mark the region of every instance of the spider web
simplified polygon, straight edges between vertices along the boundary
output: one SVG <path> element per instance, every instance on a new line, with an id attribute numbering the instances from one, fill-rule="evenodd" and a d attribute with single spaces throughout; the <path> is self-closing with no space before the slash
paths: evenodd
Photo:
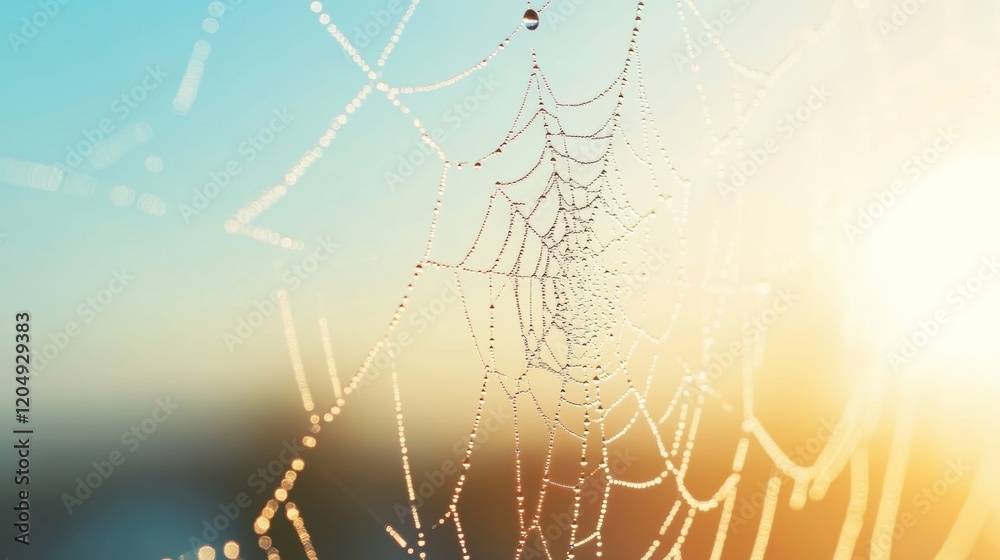
<path id="1" fill-rule="evenodd" d="M 768 287 L 740 281 L 733 259 L 740 228 L 726 233 L 715 223 L 710 234 L 715 249 L 706 268 L 732 272 L 724 285 L 690 275 L 687 244 L 693 183 L 672 161 L 654 117 L 643 75 L 642 40 L 644 2 L 636 3 L 633 33 L 621 51 L 620 70 L 611 83 L 589 98 L 566 100 L 550 85 L 545 64 L 533 53 L 517 115 L 496 148 L 470 161 L 453 161 L 417 118 L 412 121 L 421 138 L 441 159 L 441 172 L 423 253 L 386 329 L 345 384 L 339 381 L 325 319 L 319 324 L 336 400 L 319 416 L 310 391 L 287 295 L 280 302 L 293 369 L 311 425 L 303 445 L 315 448 L 322 423 L 332 423 L 346 409 L 410 309 L 410 294 L 428 274 L 449 275 L 458 290 L 469 337 L 481 367 L 482 385 L 458 474 L 444 510 L 430 513 L 418 506 L 406 417 L 406 397 L 394 364 L 390 369 L 400 458 L 410 514 L 408 525 L 386 524 L 385 533 L 410 555 L 434 558 L 433 540 L 451 541 L 464 560 L 484 556 L 467 538 L 472 529 L 463 520 L 463 492 L 477 473 L 476 441 L 493 398 L 513 410 L 513 460 L 514 558 L 617 557 L 609 543 L 624 538 L 643 547 L 641 558 L 679 559 L 692 545 L 691 533 L 701 524 L 714 536 L 707 558 L 720 559 L 726 546 L 744 467 L 750 454 L 762 454 L 772 465 L 749 558 L 764 559 L 782 489 L 790 487 L 788 506 L 795 511 L 824 498 L 834 480 L 846 472 L 850 479 L 850 494 L 833 559 L 851 559 L 863 528 L 869 497 L 868 439 L 888 384 L 876 363 L 848 401 L 828 441 L 811 464 L 800 464 L 784 451 L 754 411 L 754 372 L 760 365 L 765 337 L 745 338 L 739 403 L 730 403 L 707 372 L 721 317 L 757 298 Z M 407 115 L 406 97 L 446 88 L 482 70 L 526 29 L 518 26 L 478 63 L 449 78 L 418 86 L 395 86 L 382 81 L 379 69 L 390 58 L 419 2 L 412 1 L 374 66 L 369 65 L 335 24 L 335 11 L 313 1 L 310 9 L 369 81 L 284 177 L 226 222 L 227 231 L 293 249 L 302 244 L 256 223 L 262 214 L 285 195 L 337 138 L 337 132 L 377 91 Z M 706 34 L 733 74 L 733 127 L 719 132 L 696 61 L 691 66 L 715 165 L 722 177 L 728 156 L 742 154 L 742 133 L 770 90 L 796 61 L 842 18 L 850 3 L 835 1 L 821 25 L 804 33 L 802 42 L 769 72 L 750 68 L 738 62 L 692 0 L 680 0 L 676 6 L 687 53 L 695 61 L 695 34 Z M 287 549 L 310 558 L 329 557 L 313 544 L 304 513 L 292 499 L 297 478 L 307 462 L 296 459 L 253 524 L 268 559 L 280 559 Z M 438 254 L 434 242 L 452 176 L 468 168 L 495 177 L 481 221 L 470 233 L 466 251 L 450 259 Z M 739 433 L 713 488 L 690 482 L 692 460 L 705 415 L 727 413 Z M 911 434 L 906 422 L 898 423 L 873 531 L 870 558 L 889 558 L 890 547 L 873 544 L 892 532 Z M 716 302 L 700 325 L 704 348 L 697 360 L 682 359 L 671 347 L 693 290 L 713 296 Z M 620 493 L 636 497 L 656 523 L 649 533 L 609 531 Z M 613 463 L 620 445 L 629 440 L 651 443 L 657 452 L 652 468 L 618 469 Z M 273 532 L 283 510 L 299 541 L 280 544 Z M 595 484 L 600 490 L 598 503 L 583 503 L 583 488 Z M 553 533 L 547 519 L 566 513 L 569 525 Z M 776 274 L 796 268 L 794 257 L 771 271 Z M 543 33 L 549 2 L 537 9 Z M 532 154 L 525 167 L 509 153 Z M 650 308 L 670 309 L 668 318 L 647 313 Z M 667 263 L 655 252 L 667 240 Z M 743 80 L 753 94 L 742 94 L 735 81 Z M 864 3 L 855 4 L 856 11 L 871 18 Z M 529 450 L 532 441 L 541 442 L 541 454 Z"/>

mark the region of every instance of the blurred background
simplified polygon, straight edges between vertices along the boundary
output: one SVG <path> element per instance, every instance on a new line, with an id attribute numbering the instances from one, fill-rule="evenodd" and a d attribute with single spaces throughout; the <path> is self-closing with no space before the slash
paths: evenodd
<path id="1" fill-rule="evenodd" d="M 8 45 L 0 50 L 0 309 L 12 335 L 0 352 L 13 362 L 14 313 L 30 311 L 32 339 L 32 545 L 17 545 L 8 522 L 2 550 L 12 558 L 197 558 L 197 548 L 237 541 L 242 559 L 267 558 L 254 525 L 297 454 L 306 461 L 291 493 L 319 557 L 511 558 L 666 557 L 674 544 L 687 558 L 1000 558 L 996 409 L 1000 371 L 1000 169 L 998 165 L 1000 6 L 989 1 L 783 2 L 724 0 L 646 5 L 595 0 L 537 3 L 374 0 L 349 4 L 238 2 L 10 2 L 0 19 Z M 544 188 L 555 177 L 588 181 L 599 175 L 594 236 L 572 241 L 563 262 L 581 262 L 582 281 L 567 288 L 533 266 L 556 258 L 536 245 L 511 256 L 525 234 L 512 208 L 537 208 L 542 221 L 567 214 L 565 204 Z M 550 347 L 549 365 L 582 351 L 582 365 L 545 373 L 526 348 L 525 313 L 580 327 Z M 283 558 L 308 557 L 282 505 L 268 533 Z M 445 519 L 474 427 L 479 426 L 459 506 L 463 529 Z M 551 422 L 561 403 L 601 399 L 582 450 L 582 408 L 569 406 L 561 425 Z M 829 487 L 794 508 L 797 482 L 828 473 Z M 530 519 L 547 487 L 537 530 L 524 536 L 517 512 L 519 487 Z M 684 496 L 710 499 L 730 479 L 737 490 L 692 515 Z M 571 549 L 568 522 L 575 498 L 582 503 L 575 540 L 602 535 Z M 581 456 L 610 473 L 579 479 Z M 406 453 L 401 453 L 396 393 L 405 418 Z M 747 454 L 738 482 L 731 478 L 740 448 Z M 685 476 L 667 472 L 660 443 Z M 534 31 L 521 19 L 531 7 L 539 14 Z M 554 147 L 540 123 L 561 129 Z M 404 454 L 415 494 L 408 499 Z M 0 463 L 14 472 L 12 451 Z"/>

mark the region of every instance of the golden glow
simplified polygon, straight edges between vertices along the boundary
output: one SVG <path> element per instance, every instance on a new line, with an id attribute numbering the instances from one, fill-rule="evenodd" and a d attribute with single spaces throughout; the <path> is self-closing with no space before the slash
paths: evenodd
<path id="1" fill-rule="evenodd" d="M 926 345 L 954 357 L 1000 361 L 1000 312 L 1000 274 L 994 269 L 1000 258 L 1000 239 L 996 232 L 997 209 L 1000 205 L 1000 168 L 992 156 L 953 163 L 920 179 L 896 197 L 873 228 L 871 248 L 872 271 L 879 295 L 887 301 L 905 336 L 916 336 L 917 346 L 922 346 L 921 330 L 930 340 Z"/>
<path id="2" fill-rule="evenodd" d="M 678 360 L 684 371 L 676 376 L 682 380 L 667 407 L 661 397 L 655 400 L 639 387 L 643 379 L 629 377 L 641 366 L 630 371 L 629 357 L 623 358 L 617 345 L 614 351 L 617 364 L 610 367 L 602 349 L 597 349 L 591 363 L 571 366 L 577 371 L 559 373 L 580 393 L 573 399 L 559 396 L 558 406 L 577 409 L 582 419 L 567 420 L 553 415 L 575 446 L 573 460 L 579 457 L 579 469 L 558 481 L 551 471 L 556 447 L 550 437 L 544 458 L 537 466 L 544 476 L 532 510 L 525 505 L 527 491 L 521 472 L 527 469 L 520 451 L 529 439 L 518 424 L 517 398 L 513 397 L 515 446 L 513 488 L 515 494 L 518 543 L 515 557 L 520 557 L 531 534 L 544 529 L 543 508 L 554 500 L 545 501 L 546 492 L 566 492 L 567 502 L 572 501 L 569 541 L 572 549 L 566 558 L 573 559 L 577 547 L 589 546 L 588 555 L 603 556 L 603 527 L 612 490 L 640 491 L 667 484 L 679 494 L 660 528 L 661 539 L 654 540 L 644 558 L 666 553 L 666 558 L 680 558 L 683 546 L 692 534 L 692 528 L 699 513 L 722 508 L 714 532 L 713 560 L 721 558 L 731 522 L 741 477 L 751 477 L 742 471 L 748 461 L 768 461 L 776 469 L 768 480 L 753 541 L 752 560 L 763 560 L 775 523 L 775 515 L 784 482 L 789 480 L 788 502 L 791 512 L 803 509 L 809 500 L 823 500 L 832 483 L 850 466 L 851 493 L 836 552 L 838 560 L 852 554 L 862 527 L 869 496 L 869 461 L 866 443 L 882 410 L 885 388 L 880 384 L 886 373 L 880 355 L 875 367 L 859 372 L 849 372 L 864 378 L 869 385 L 859 384 L 849 395 L 849 403 L 843 407 L 827 438 L 816 445 L 817 451 L 808 457 L 792 452 L 783 444 L 782 421 L 769 414 L 756 414 L 756 404 L 763 409 L 774 406 L 773 395 L 768 394 L 769 387 L 755 388 L 756 375 L 777 377 L 775 365 L 763 363 L 765 354 L 770 358 L 787 350 L 780 345 L 786 342 L 776 336 L 778 344 L 768 347 L 773 342 L 761 332 L 756 338 L 743 333 L 742 361 L 731 356 L 736 373 L 731 375 L 733 400 L 742 409 L 734 414 L 736 426 L 741 420 L 744 433 L 732 454 L 732 469 L 709 486 L 699 485 L 696 493 L 686 479 L 698 469 L 691 467 L 694 454 L 707 446 L 695 444 L 708 438 L 698 439 L 702 418 L 710 418 L 721 391 L 705 378 L 710 371 L 709 356 L 720 349 L 715 346 L 715 334 L 722 331 L 722 320 L 738 323 L 743 318 L 727 316 L 738 295 L 748 291 L 764 297 L 770 293 L 771 285 L 756 278 L 740 277 L 739 282 L 714 270 L 707 271 L 704 279 L 688 277 L 685 266 L 685 240 L 692 183 L 667 159 L 658 163 L 671 172 L 660 180 L 670 180 L 669 188 L 657 182 L 650 147 L 645 145 L 646 155 L 634 154 L 651 172 L 650 189 L 659 201 L 654 210 L 667 215 L 676 223 L 679 239 L 668 240 L 677 247 L 672 256 L 683 262 L 669 274 L 677 283 L 679 293 L 671 313 L 669 327 L 661 334 L 637 325 L 624 309 L 614 308 L 604 315 L 608 324 L 623 316 L 624 328 L 613 330 L 605 323 L 593 328 L 595 333 L 616 335 L 623 332 L 655 347 L 666 339 L 678 317 L 686 296 L 700 289 L 709 294 L 704 300 L 718 299 L 700 311 L 704 321 L 698 345 L 704 344 L 702 362 Z M 899 204 L 880 201 L 886 206 L 884 217 L 865 242 L 873 263 L 867 270 L 893 309 L 894 317 L 904 329 L 912 326 L 929 310 L 948 303 L 947 283 L 956 280 L 945 275 L 958 269 L 969 255 L 955 251 L 955 247 L 982 252 L 985 259 L 999 247 L 990 247 L 980 232 L 992 227 L 998 204 L 981 204 L 982 196 L 996 196 L 997 174 L 978 163 L 968 168 L 954 166 L 923 176 L 903 194 L 893 195 Z M 733 87 L 733 100 L 737 117 L 730 130 L 718 127 L 712 116 L 698 63 L 689 66 L 696 82 L 701 113 L 711 144 L 711 157 L 719 156 L 718 167 L 723 168 L 722 154 L 743 157 L 744 135 L 753 129 L 746 126 L 750 115 L 757 110 L 780 74 L 806 53 L 808 47 L 829 31 L 851 5 L 850 1 L 840 0 L 835 3 L 823 25 L 805 32 L 806 40 L 798 46 L 773 71 L 763 72 L 742 65 L 717 37 L 710 37 L 729 69 L 741 79 L 757 81 L 748 98 L 744 100 L 741 88 Z M 896 419 L 896 428 L 873 530 L 875 540 L 890 536 L 897 515 L 910 452 L 910 411 L 903 405 L 905 414 Z M 398 444 L 407 501 L 412 515 L 412 529 L 416 533 L 415 550 L 424 558 L 427 540 L 418 511 L 411 452 L 416 446 L 415 434 L 407 432 L 406 419 L 417 413 L 408 407 L 406 417 L 403 408 L 404 387 L 409 391 L 413 386 L 399 383 L 407 370 L 393 362 L 390 368 Z M 318 146 L 289 168 L 285 181 L 270 191 L 274 196 L 238 213 L 235 221 L 258 240 L 276 243 L 279 234 L 262 228 L 250 227 L 249 223 L 294 185 L 335 136 L 335 132 L 361 104 L 370 91 L 363 88 L 322 137 Z M 322 418 L 329 423 L 340 413 L 371 370 L 374 356 L 381 356 L 407 311 L 410 295 L 404 292 L 387 328 L 341 392 L 325 320 L 320 319 L 320 329 L 336 401 Z M 635 424 L 649 435 L 657 467 L 643 474 L 612 472 L 608 463 L 608 444 L 626 433 Z M 446 512 L 438 518 L 441 525 L 447 520 L 454 525 L 454 533 L 464 558 L 469 558 L 459 510 L 459 503 L 472 461 L 473 447 L 483 416 L 490 376 L 485 374 L 478 406 L 469 431 L 468 447 Z M 482 271 L 430 261 L 431 247 L 449 175 L 463 168 L 461 163 L 448 160 L 441 145 L 430 140 L 420 119 L 411 122 L 421 134 L 421 139 L 439 154 L 443 167 L 424 254 L 412 276 L 415 283 L 424 266 L 478 273 Z M 649 112 L 639 64 L 638 32 L 644 3 L 639 3 L 624 69 L 608 90 L 620 100 L 633 95 L 638 100 L 642 114 Z M 488 329 L 489 334 L 476 341 L 484 370 L 516 387 L 516 394 L 534 394 L 524 385 L 526 376 L 501 375 L 493 334 L 499 323 L 490 311 L 487 328 L 485 319 L 477 326 L 467 317 L 473 336 Z M 311 414 L 313 405 L 307 384 L 286 294 L 281 301 L 287 344 L 303 403 L 313 425 L 309 429 L 312 434 L 318 431 L 319 414 Z M 607 484 L 596 515 L 596 529 L 587 528 L 578 535 L 579 519 L 585 515 L 580 488 L 588 478 L 596 473 Z M 492 54 L 465 72 L 428 86 L 397 88 L 381 82 L 375 86 L 378 91 L 388 93 L 393 104 L 408 112 L 395 96 L 445 87 L 484 67 L 492 59 Z M 696 44 L 690 29 L 711 28 L 692 1 L 685 7 L 679 3 L 678 13 L 686 49 L 693 60 Z M 999 339 L 995 314 L 978 316 L 970 312 L 964 320 L 975 324 L 975 332 L 986 337 L 970 344 L 980 350 L 991 347 L 989 341 Z M 286 516 L 297 534 L 307 557 L 315 558 L 303 514 L 294 503 L 286 503 Z M 332 23 L 325 28 L 359 67 L 374 80 L 375 75 L 344 33 Z M 633 421 L 615 435 L 604 433 L 607 417 L 619 405 L 634 412 Z M 606 305 L 612 308 L 614 294 L 595 290 L 573 294 L 583 300 L 571 302 L 588 308 Z M 806 266 L 793 266 L 783 262 L 772 267 L 783 272 L 761 273 L 769 282 Z M 642 124 L 643 140 L 663 146 L 655 126 L 646 122 L 644 114 Z M 292 490 L 296 477 L 286 475 L 274 495 L 282 502 Z M 568 261 L 580 261 L 590 257 L 591 247 L 576 243 Z M 621 128 L 620 101 L 609 121 L 615 125 L 609 135 L 627 138 Z M 732 269 L 721 272 L 736 275 L 738 257 L 734 248 L 723 258 Z M 608 381 L 627 379 L 627 388 L 609 397 Z M 401 547 L 407 548 L 406 540 L 390 525 L 384 529 Z M 854 4 L 868 24 L 874 22 L 865 1 Z M 259 545 L 267 550 L 269 558 L 279 556 L 269 539 L 260 538 Z M 261 521 L 267 521 L 273 508 L 268 504 L 258 522 L 258 533 L 267 532 L 269 524 L 259 527 Z M 984 207 L 990 209 L 978 223 L 970 218 L 970 214 Z M 316 437 L 307 434 L 301 440 L 308 449 L 317 446 Z M 889 548 L 871 552 L 872 559 L 889 558 Z M 810 237 L 807 249 L 827 249 L 823 243 Z M 755 183 L 765 183 L 771 169 L 773 165 L 755 178 Z M 490 277 L 491 310 L 496 297 L 493 281 L 498 274 Z M 970 334 L 959 330 L 955 337 L 965 342 L 971 342 Z M 782 210 L 770 200 L 767 208 L 770 216 Z M 532 78 L 543 75 L 535 57 Z M 292 465 L 292 471 L 300 471 L 305 464 L 298 458 Z M 723 240 L 722 245 L 740 246 L 736 234 L 730 242 Z M 837 324 L 842 317 L 832 313 L 826 322 Z M 973 191 L 960 193 L 950 186 L 956 184 Z M 732 412 L 734 407 L 729 401 L 719 408 Z M 817 260 L 837 260 L 824 252 Z M 883 348 L 865 348 L 865 353 L 879 353 Z M 640 83 L 635 89 L 626 89 L 625 82 Z M 319 13 L 324 8 L 316 1 L 312 11 Z M 618 166 L 605 152 L 608 167 Z M 714 245 L 720 232 L 717 228 L 712 231 Z M 802 369 L 820 369 L 816 365 L 807 363 Z M 790 175 L 773 182 L 792 182 Z M 628 225 L 626 236 L 639 230 Z M 606 262 L 592 268 L 602 273 Z M 680 200 L 673 202 L 674 195 L 666 196 L 667 188 Z M 964 534 L 956 542 L 964 545 Z M 963 206 L 963 200 L 977 202 Z M 931 220 L 936 220 L 934 227 L 927 226 Z M 648 242 L 651 233 L 643 231 Z M 539 99 L 539 105 L 545 105 L 545 99 Z M 764 165 L 758 162 L 754 172 Z M 509 236 L 502 248 L 508 248 Z M 510 387 L 503 385 L 509 397 Z M 826 199 L 819 197 L 822 208 Z M 506 277 L 503 282 L 517 282 Z M 810 116 L 814 109 L 809 101 Z M 748 205 L 740 211 L 754 208 Z M 576 217 L 566 217 L 570 223 Z M 673 542 L 666 540 L 668 533 Z"/>
<path id="3" fill-rule="evenodd" d="M 238 544 L 233 541 L 228 541 L 224 546 L 223 550 L 225 557 L 231 560 L 236 560 L 239 556 L 239 552 L 240 548 Z"/>

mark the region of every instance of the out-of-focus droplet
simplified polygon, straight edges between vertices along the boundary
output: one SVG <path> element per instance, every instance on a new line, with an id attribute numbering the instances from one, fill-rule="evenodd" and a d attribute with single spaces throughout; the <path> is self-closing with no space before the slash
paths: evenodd
<path id="1" fill-rule="evenodd" d="M 111 198 L 112 203 L 118 206 L 127 206 L 131 204 L 135 197 L 135 192 L 131 189 L 123 185 L 119 185 L 112 189 Z"/>
<path id="2" fill-rule="evenodd" d="M 202 27 L 204 31 L 211 34 L 215 33 L 219 30 L 220 26 L 219 21 L 213 18 L 207 18 L 202 22 Z"/>
<path id="3" fill-rule="evenodd" d="M 150 155 L 145 161 L 145 168 L 149 171 L 155 173 L 160 173 L 163 169 L 163 163 L 162 159 L 154 155 Z"/>
<path id="4" fill-rule="evenodd" d="M 222 2 L 214 1 L 208 5 L 208 14 L 213 17 L 217 18 L 222 16 L 225 11 L 225 6 Z"/>

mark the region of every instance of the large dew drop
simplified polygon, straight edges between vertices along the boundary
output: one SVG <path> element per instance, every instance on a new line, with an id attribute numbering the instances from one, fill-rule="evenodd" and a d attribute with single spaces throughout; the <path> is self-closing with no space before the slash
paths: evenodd
<path id="1" fill-rule="evenodd" d="M 523 21 L 527 29 L 532 30 L 536 29 L 539 24 L 539 19 L 538 15 L 536 11 L 532 9 L 528 9 L 524 14 Z"/>

